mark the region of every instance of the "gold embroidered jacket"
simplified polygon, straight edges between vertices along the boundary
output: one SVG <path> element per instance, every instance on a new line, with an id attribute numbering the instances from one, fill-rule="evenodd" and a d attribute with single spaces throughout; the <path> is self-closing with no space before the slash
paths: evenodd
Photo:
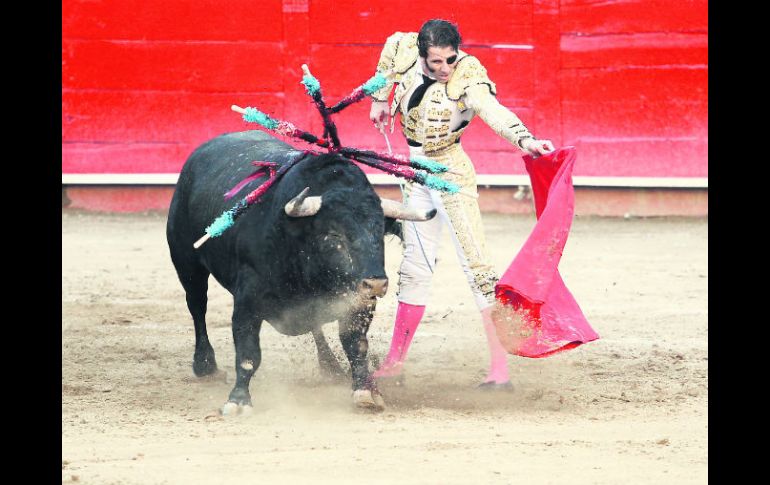
<path id="1" fill-rule="evenodd" d="M 435 82 L 426 91 L 419 105 L 408 111 L 408 93 L 412 92 L 415 85 L 421 83 L 423 73 L 417 46 L 417 33 L 396 32 L 387 39 L 377 66 L 377 71 L 385 75 L 387 80 L 386 86 L 372 94 L 373 100 L 387 101 L 394 84 L 398 83 L 390 110 L 392 124 L 397 111 L 402 112 L 401 124 L 406 137 L 422 144 L 426 154 L 443 150 L 457 141 L 470 121 L 476 114 L 499 135 L 522 149 L 521 142 L 525 139 L 534 137 L 517 116 L 498 102 L 496 98 L 496 86 L 489 78 L 486 70 L 477 58 L 460 50 L 454 72 L 446 84 Z"/>

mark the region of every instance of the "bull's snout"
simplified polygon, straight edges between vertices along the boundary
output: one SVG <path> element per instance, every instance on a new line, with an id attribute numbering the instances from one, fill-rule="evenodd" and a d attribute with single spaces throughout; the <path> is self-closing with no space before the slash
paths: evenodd
<path id="1" fill-rule="evenodd" d="M 388 278 L 368 278 L 361 281 L 361 282 L 358 286 L 358 292 L 363 296 L 370 297 L 376 297 L 381 298 L 387 293 L 388 283 Z"/>

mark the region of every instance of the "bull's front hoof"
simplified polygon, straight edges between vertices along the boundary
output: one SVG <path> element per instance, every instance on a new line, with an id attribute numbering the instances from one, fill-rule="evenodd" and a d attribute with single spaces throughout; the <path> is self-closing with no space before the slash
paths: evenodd
<path id="1" fill-rule="evenodd" d="M 207 361 L 197 362 L 194 361 L 193 366 L 193 371 L 197 377 L 205 377 L 214 374 L 218 369 L 216 362 Z"/>
<path id="2" fill-rule="evenodd" d="M 197 350 L 194 354 L 193 365 L 193 371 L 197 377 L 202 377 L 214 374 L 218 370 L 213 348 L 209 347 L 199 352 Z"/>
<path id="3" fill-rule="evenodd" d="M 373 391 L 364 389 L 360 389 L 353 392 L 353 403 L 360 409 L 377 412 L 382 412 L 385 408 L 385 402 L 378 390 Z"/>
<path id="4" fill-rule="evenodd" d="M 240 405 L 234 402 L 227 401 L 222 407 L 221 412 L 222 416 L 228 417 L 240 415 L 250 415 L 253 411 L 253 407 L 250 405 Z"/>

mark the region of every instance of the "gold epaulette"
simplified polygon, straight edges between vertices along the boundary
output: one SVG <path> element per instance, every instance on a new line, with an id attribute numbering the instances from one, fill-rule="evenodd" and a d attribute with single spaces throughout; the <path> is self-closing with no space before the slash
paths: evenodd
<path id="1" fill-rule="evenodd" d="M 468 87 L 479 84 L 483 84 L 489 87 L 491 94 L 496 95 L 496 85 L 489 79 L 486 69 L 475 56 L 469 55 L 465 55 L 460 51 L 460 58 L 457 62 L 454 73 L 448 82 L 446 87 L 447 95 L 451 100 L 456 101 L 462 97 Z"/>
<path id="2" fill-rule="evenodd" d="M 377 71 L 391 71 L 398 74 L 404 74 L 416 61 L 418 56 L 417 39 L 417 33 L 412 32 L 408 33 L 397 32 L 386 39 L 386 45 L 377 67 Z"/>

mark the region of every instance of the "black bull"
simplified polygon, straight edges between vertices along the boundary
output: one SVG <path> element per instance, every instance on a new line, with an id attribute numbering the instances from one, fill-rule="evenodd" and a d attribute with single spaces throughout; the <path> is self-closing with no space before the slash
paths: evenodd
<path id="1" fill-rule="evenodd" d="M 208 339 L 206 325 L 208 277 L 212 276 L 234 296 L 232 328 L 235 351 L 236 382 L 223 409 L 224 413 L 250 408 L 249 382 L 261 362 L 259 332 L 264 319 L 278 331 L 289 336 L 313 332 L 322 366 L 340 369 L 323 336 L 321 324 L 337 320 L 339 324 L 339 336 L 351 368 L 355 403 L 359 406 L 381 408 L 384 404 L 369 373 L 367 358 L 367 334 L 376 302 L 387 291 L 387 279 L 384 269 L 384 245 L 385 225 L 395 220 L 387 216 L 426 220 L 436 213 L 415 214 L 382 202 L 359 167 L 335 154 L 307 155 L 293 167 L 235 222 L 234 226 L 194 250 L 193 243 L 204 234 L 206 227 L 233 204 L 264 181 L 266 177 L 250 182 L 229 202 L 222 195 L 255 169 L 250 163 L 255 160 L 285 163 L 299 153 L 296 149 L 260 131 L 225 134 L 206 142 L 195 150 L 182 168 L 169 210 L 167 236 L 172 260 L 185 291 L 187 304 L 195 325 L 194 373 L 200 377 L 217 371 L 214 351 Z M 296 197 L 308 186 L 307 198 Z"/>

